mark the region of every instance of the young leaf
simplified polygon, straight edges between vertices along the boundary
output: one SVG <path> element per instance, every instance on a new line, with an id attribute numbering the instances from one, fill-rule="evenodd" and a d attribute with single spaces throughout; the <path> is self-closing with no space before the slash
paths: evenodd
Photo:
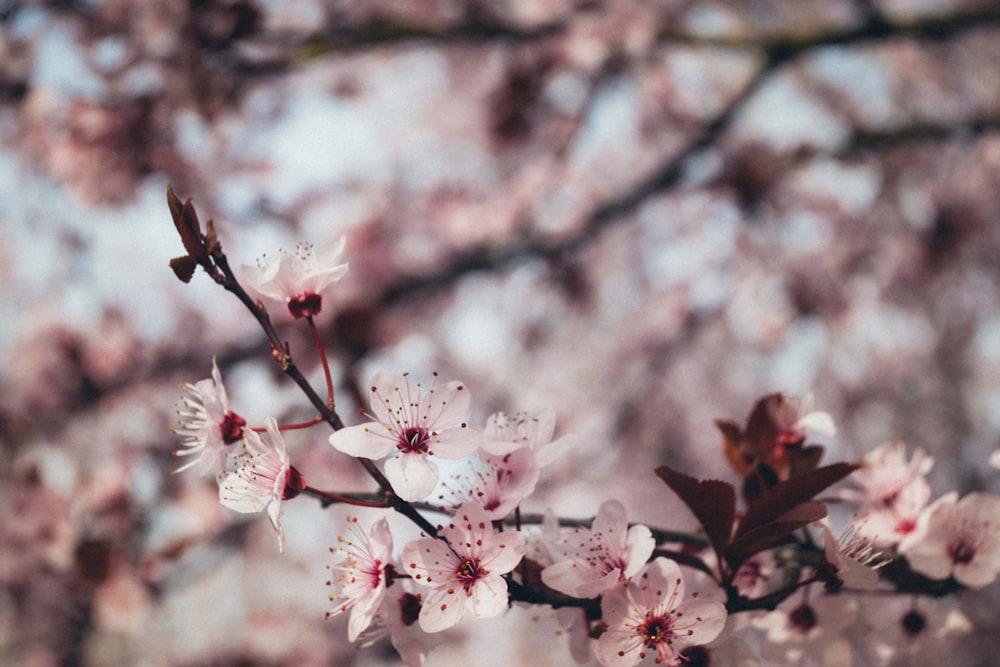
<path id="1" fill-rule="evenodd" d="M 710 542 L 717 553 L 721 553 L 729 541 L 735 516 L 735 488 L 729 483 L 718 480 L 700 480 L 674 470 L 666 466 L 661 466 L 654 471 L 680 498 L 688 507 L 702 525 Z"/>
<path id="2" fill-rule="evenodd" d="M 728 545 L 723 555 L 733 573 L 750 557 L 777 544 L 794 531 L 817 520 L 824 518 L 827 514 L 825 506 L 821 503 L 813 501 L 805 501 L 771 521 L 742 532 Z"/>
<path id="3" fill-rule="evenodd" d="M 779 483 L 775 486 L 764 491 L 748 508 L 737 530 L 737 537 L 747 533 L 752 530 L 776 520 L 792 508 L 813 498 L 828 487 L 846 477 L 859 467 L 856 463 L 837 463 L 818 468 Z"/>

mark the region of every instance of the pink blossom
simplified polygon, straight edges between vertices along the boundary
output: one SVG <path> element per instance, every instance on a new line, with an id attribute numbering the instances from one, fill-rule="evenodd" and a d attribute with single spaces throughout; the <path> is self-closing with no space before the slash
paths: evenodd
<path id="1" fill-rule="evenodd" d="M 441 386 L 433 384 L 425 390 L 420 382 L 411 388 L 407 378 L 382 371 L 375 375 L 371 383 L 371 423 L 341 429 L 330 436 L 330 442 L 336 449 L 349 455 L 378 460 L 395 453 L 385 464 L 385 474 L 397 494 L 406 501 L 420 501 L 432 492 L 438 481 L 438 466 L 428 457 L 437 456 L 447 459 L 459 459 L 473 452 L 479 442 L 479 434 L 468 427 L 464 420 L 468 412 L 470 399 L 461 382 L 453 381 Z"/>
<path id="2" fill-rule="evenodd" d="M 760 597 L 769 591 L 769 583 L 777 568 L 774 556 L 771 551 L 763 551 L 754 555 L 741 565 L 735 574 L 734 582 L 740 594 L 749 598 Z"/>
<path id="3" fill-rule="evenodd" d="M 616 587 L 606 593 L 601 602 L 602 616 L 608 627 L 598 640 L 595 652 L 600 663 L 605 667 L 630 667 L 641 661 L 649 651 L 654 651 L 657 664 L 680 665 L 683 661 L 681 652 L 689 647 L 708 643 L 717 637 L 724 627 L 727 615 L 724 605 L 716 601 L 693 598 L 684 601 L 684 583 L 679 566 L 675 562 L 661 557 L 647 564 L 623 586 Z"/>
<path id="4" fill-rule="evenodd" d="M 863 615 L 867 630 L 864 634 L 863 643 L 873 664 L 880 667 L 894 665 L 899 667 L 910 666 L 951 664 L 949 651 L 953 650 L 955 640 L 970 633 L 973 629 L 972 621 L 952 603 L 937 599 L 921 601 L 909 596 L 886 598 L 866 598 L 863 603 Z"/>
<path id="5" fill-rule="evenodd" d="M 858 603 L 856 597 L 837 594 L 810 595 L 807 588 L 802 596 L 796 595 L 782 603 L 777 609 L 753 620 L 752 625 L 766 632 L 761 645 L 761 655 L 767 664 L 782 665 L 822 665 L 826 667 L 850 667 L 853 663 L 853 653 L 850 642 L 842 636 L 844 632 L 855 620 L 858 612 Z"/>
<path id="6" fill-rule="evenodd" d="M 801 443 L 809 432 L 831 437 L 836 434 L 836 427 L 831 415 L 826 412 L 812 410 L 813 397 L 810 392 L 799 398 L 795 398 L 782 394 L 782 400 L 776 404 L 771 416 L 779 430 L 779 445 L 783 446 L 795 443 Z"/>
<path id="7" fill-rule="evenodd" d="M 338 591 L 329 596 L 330 601 L 335 603 L 335 607 L 327 614 L 328 618 L 351 609 L 348 627 L 348 638 L 352 643 L 369 627 L 379 610 L 386 592 L 395 574 L 395 569 L 391 563 L 392 551 L 392 537 L 387 520 L 382 518 L 375 522 L 368 532 L 357 528 L 357 517 L 348 517 L 347 531 L 356 536 L 352 539 L 339 536 L 340 547 L 331 548 L 331 552 L 343 554 L 343 560 L 330 568 L 332 577 L 328 584 Z"/>
<path id="8" fill-rule="evenodd" d="M 453 522 L 439 531 L 441 539 L 427 537 L 411 542 L 404 547 L 402 556 L 406 571 L 416 583 L 426 588 L 419 615 L 420 627 L 426 632 L 437 632 L 456 625 L 467 613 L 475 617 L 488 618 L 499 616 L 508 606 L 507 584 L 503 576 L 515 568 L 525 554 L 525 540 L 519 532 L 496 532 L 482 507 L 475 502 L 467 502 L 458 509 Z"/>
<path id="9" fill-rule="evenodd" d="M 349 265 L 345 263 L 338 263 L 345 245 L 344 237 L 322 259 L 318 258 L 311 243 L 299 243 L 294 255 L 281 249 L 277 261 L 270 262 L 262 258 L 257 267 L 243 266 L 243 277 L 249 285 L 263 296 L 285 302 L 294 318 L 299 318 L 317 315 L 321 309 L 323 291 L 346 274 Z"/>
<path id="10" fill-rule="evenodd" d="M 219 477 L 225 469 L 226 445 L 241 441 L 246 421 L 228 408 L 228 398 L 217 364 L 213 358 L 211 378 L 201 380 L 194 384 L 187 383 L 182 386 L 190 395 L 182 398 L 182 407 L 178 405 L 179 426 L 171 430 L 182 436 L 181 449 L 174 451 L 173 455 L 179 457 L 196 456 L 173 472 L 178 473 L 196 466 L 202 475 L 212 473 Z"/>
<path id="11" fill-rule="evenodd" d="M 958 502 L 937 504 L 928 518 L 926 528 L 919 536 L 901 545 L 900 549 L 915 570 L 933 579 L 943 579 L 952 576 L 960 583 L 971 588 L 981 588 L 991 584 L 1000 572 L 1000 496 L 977 492 L 968 494 Z"/>
<path id="12" fill-rule="evenodd" d="M 551 548 L 555 562 L 541 571 L 541 578 L 546 585 L 570 596 L 587 598 L 596 597 L 620 582 L 633 576 L 649 558 L 656 546 L 650 530 L 646 526 L 638 525 L 629 528 L 624 507 L 617 501 L 607 501 L 601 505 L 590 529 L 580 528 L 559 539 Z"/>
<path id="13" fill-rule="evenodd" d="M 454 475 L 455 487 L 448 486 L 453 499 L 450 503 L 456 507 L 469 499 L 482 505 L 491 520 L 501 520 L 520 504 L 534 489 L 539 476 L 539 471 L 531 451 L 523 448 L 501 456 L 492 456 L 480 450 L 477 460 L 468 459 L 471 472 L 464 474 L 458 473 Z M 438 497 L 445 504 L 449 504 L 447 492 Z"/>
<path id="14" fill-rule="evenodd" d="M 281 501 L 295 497 L 305 486 L 305 481 L 299 472 L 290 465 L 283 438 L 274 419 L 266 418 L 266 433 L 262 436 L 250 429 L 245 429 L 243 449 L 236 457 L 236 470 L 226 475 L 220 483 L 219 494 L 221 504 L 240 513 L 255 513 L 267 510 L 269 519 L 278 536 L 279 549 L 283 551 L 283 531 L 280 521 L 282 511 Z"/>
<path id="15" fill-rule="evenodd" d="M 852 480 L 861 486 L 860 490 L 843 492 L 846 499 L 859 503 L 857 515 L 859 532 L 880 546 L 895 546 L 915 529 L 918 518 L 930 499 L 931 489 L 925 477 L 935 462 L 918 447 L 910 460 L 906 460 L 905 445 L 900 441 L 881 446 L 867 455 L 861 468 L 852 475 Z"/>
<path id="16" fill-rule="evenodd" d="M 817 569 L 817 577 L 824 581 L 828 590 L 835 591 L 844 585 L 861 589 L 872 589 L 878 586 L 879 576 L 877 570 L 889 563 L 891 559 L 884 556 L 879 550 L 875 549 L 869 539 L 858 536 L 858 525 L 852 522 L 844 529 L 839 537 L 835 536 L 828 522 L 823 520 L 820 524 L 824 533 L 824 557 Z"/>
<path id="17" fill-rule="evenodd" d="M 553 441 L 555 426 L 555 414 L 553 410 L 547 409 L 534 415 L 519 413 L 509 417 L 503 411 L 490 415 L 483 433 L 482 449 L 489 454 L 495 456 L 502 456 L 520 449 L 526 449 L 531 452 L 536 464 L 540 468 L 547 466 L 565 454 L 567 450 L 578 442 L 576 436 L 571 433 Z"/>

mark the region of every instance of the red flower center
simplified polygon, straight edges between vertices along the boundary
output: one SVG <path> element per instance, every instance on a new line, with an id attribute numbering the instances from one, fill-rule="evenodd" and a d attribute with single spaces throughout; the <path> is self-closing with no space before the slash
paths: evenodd
<path id="1" fill-rule="evenodd" d="M 232 444 L 241 440 L 243 436 L 243 429 L 247 422 L 242 417 L 230 410 L 226 412 L 223 419 L 219 424 L 224 444 Z"/>
<path id="2" fill-rule="evenodd" d="M 481 566 L 478 559 L 467 558 L 456 571 L 456 576 L 461 582 L 467 593 L 471 588 L 481 577 L 487 573 Z"/>
<path id="3" fill-rule="evenodd" d="M 949 547 L 948 552 L 954 564 L 967 564 L 972 561 L 975 555 L 975 548 L 962 539 L 953 543 Z"/>
<path id="4" fill-rule="evenodd" d="M 671 626 L 669 620 L 663 616 L 652 616 L 645 619 L 640 629 L 640 633 L 647 648 L 653 648 L 663 642 L 670 643 L 672 638 Z"/>
<path id="5" fill-rule="evenodd" d="M 288 306 L 289 312 L 297 319 L 317 315 L 321 309 L 322 298 L 319 294 L 311 292 L 304 292 L 288 300 Z"/>
<path id="6" fill-rule="evenodd" d="M 421 427 L 409 427 L 400 436 L 397 443 L 397 448 L 404 453 L 429 453 L 430 434 L 427 430 Z"/>

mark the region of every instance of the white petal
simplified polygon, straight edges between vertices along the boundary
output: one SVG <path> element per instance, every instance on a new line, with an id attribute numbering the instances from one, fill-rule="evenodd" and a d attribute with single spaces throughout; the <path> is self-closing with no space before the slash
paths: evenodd
<path id="1" fill-rule="evenodd" d="M 385 462 L 385 474 L 397 495 L 404 500 L 411 502 L 423 500 L 434 490 L 439 478 L 438 467 L 423 454 L 413 454 L 399 453 Z"/>
<path id="2" fill-rule="evenodd" d="M 335 432 L 329 436 L 329 442 L 338 450 L 348 455 L 376 460 L 382 459 L 394 449 L 394 441 L 391 434 L 385 426 L 375 422 L 367 424 L 343 428 Z"/>

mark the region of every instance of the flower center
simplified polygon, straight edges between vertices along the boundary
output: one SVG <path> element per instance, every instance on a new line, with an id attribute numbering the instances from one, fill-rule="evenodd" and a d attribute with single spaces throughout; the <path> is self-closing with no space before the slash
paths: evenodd
<path id="1" fill-rule="evenodd" d="M 421 606 L 421 597 L 410 593 L 404 593 L 399 599 L 400 613 L 403 624 L 408 627 L 417 622 Z"/>
<path id="2" fill-rule="evenodd" d="M 926 624 L 926 620 L 922 614 L 914 610 L 912 610 L 903 616 L 901 623 L 904 630 L 909 636 L 915 636 L 921 633 Z"/>
<path id="3" fill-rule="evenodd" d="M 815 627 L 817 620 L 815 612 L 806 602 L 792 611 L 788 617 L 793 627 L 804 633 Z"/>
<path id="4" fill-rule="evenodd" d="M 397 443 L 397 449 L 404 453 L 429 453 L 430 433 L 425 429 L 421 427 L 408 427 L 401 435 Z"/>
<path id="5" fill-rule="evenodd" d="M 461 582 L 466 591 L 470 590 L 477 580 L 488 572 L 482 569 L 478 559 L 467 558 L 456 571 L 456 576 Z"/>
<path id="6" fill-rule="evenodd" d="M 665 641 L 669 643 L 672 636 L 671 627 L 669 620 L 662 616 L 652 616 L 645 619 L 640 629 L 640 633 L 646 647 L 653 648 Z"/>
<path id="7" fill-rule="evenodd" d="M 222 435 L 224 444 L 232 444 L 241 440 L 243 436 L 243 429 L 247 422 L 242 417 L 230 410 L 226 412 L 223 419 L 218 425 Z"/>
<path id="8" fill-rule="evenodd" d="M 303 292 L 289 299 L 288 304 L 289 312 L 297 319 L 317 315 L 321 309 L 322 298 L 319 294 L 311 292 Z"/>
<path id="9" fill-rule="evenodd" d="M 303 475 L 293 466 L 291 466 L 286 476 L 284 489 L 282 495 L 282 500 L 287 500 L 298 496 L 302 490 L 306 488 L 306 483 Z"/>
<path id="10" fill-rule="evenodd" d="M 972 561 L 975 555 L 975 548 L 962 539 L 950 545 L 948 552 L 954 564 L 967 564 Z"/>

